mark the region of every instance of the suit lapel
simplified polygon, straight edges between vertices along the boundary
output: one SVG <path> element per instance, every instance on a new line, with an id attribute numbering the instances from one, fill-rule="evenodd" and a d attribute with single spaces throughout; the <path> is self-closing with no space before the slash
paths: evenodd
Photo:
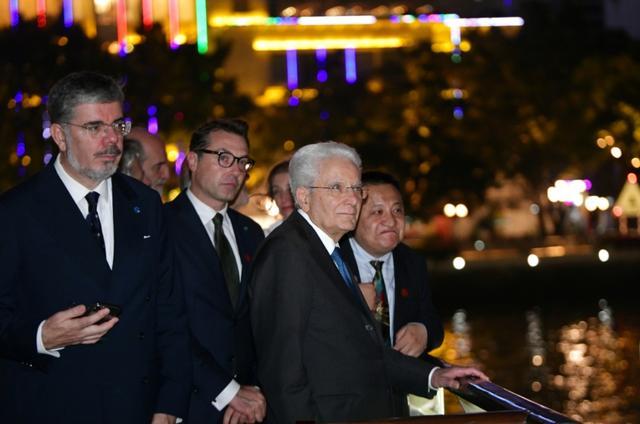
<path id="1" fill-rule="evenodd" d="M 183 238 L 190 241 L 190 245 L 193 249 L 193 260 L 202 258 L 201 264 L 208 272 L 207 284 L 216 285 L 215 291 L 214 300 L 222 300 L 221 304 L 227 309 L 228 313 L 233 314 L 233 309 L 219 259 L 216 251 L 196 211 L 188 197 L 185 190 L 174 201 L 178 207 L 177 214 L 181 222 L 179 228 L 181 228 Z M 221 296 L 216 293 L 221 292 Z"/>
<path id="2" fill-rule="evenodd" d="M 239 253 L 242 266 L 242 270 L 240 282 L 241 285 L 238 298 L 240 302 L 243 302 L 246 297 L 246 293 L 249 280 L 249 269 L 251 262 L 253 259 L 248 243 L 249 243 L 248 236 L 248 227 L 241 224 L 239 221 L 238 213 L 234 210 L 228 208 L 228 215 L 231 221 L 234 231 L 235 238 Z M 236 305 L 238 309 L 242 305 Z"/>
<path id="3" fill-rule="evenodd" d="M 43 226 L 59 244 L 62 252 L 70 263 L 82 273 L 86 273 L 88 281 L 96 281 L 99 287 L 105 290 L 108 286 L 111 272 L 106 260 L 104 253 L 90 232 L 88 226 L 82 214 L 51 164 L 45 168 L 38 178 L 37 205 L 41 211 Z"/>
<path id="4" fill-rule="evenodd" d="M 361 310 L 368 319 L 372 319 L 360 290 L 356 287 L 355 294 L 346 284 L 331 257 L 322 243 L 315 231 L 301 215 L 296 212 L 294 221 L 304 233 L 304 237 L 308 240 L 310 247 L 312 257 L 319 267 L 327 276 L 333 285 L 347 297 L 352 304 Z M 351 266 L 347 266 L 353 281 L 355 285 L 359 280 L 351 269 Z"/>

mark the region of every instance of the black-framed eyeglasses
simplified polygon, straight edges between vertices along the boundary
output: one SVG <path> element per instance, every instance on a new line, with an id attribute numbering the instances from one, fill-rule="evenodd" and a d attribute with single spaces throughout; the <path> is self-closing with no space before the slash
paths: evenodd
<path id="1" fill-rule="evenodd" d="M 112 128 L 117 135 L 126 136 L 131 132 L 132 124 L 131 120 L 122 118 L 110 123 L 106 123 L 101 121 L 82 124 L 76 124 L 69 122 L 59 122 L 62 124 L 78 127 L 84 129 L 89 136 L 95 138 L 102 134 L 106 134 L 107 129 Z"/>
<path id="2" fill-rule="evenodd" d="M 362 198 L 366 195 L 362 185 L 350 186 L 346 186 L 340 183 L 336 183 L 328 186 L 308 186 L 308 188 L 313 189 L 323 189 L 328 190 L 330 194 L 337 195 L 343 195 L 347 193 L 352 193 Z"/>
<path id="3" fill-rule="evenodd" d="M 199 149 L 196 151 L 204 153 L 217 155 L 218 159 L 218 164 L 224 168 L 228 168 L 232 166 L 236 162 L 241 170 L 246 172 L 253 168 L 255 164 L 255 160 L 245 156 L 241 157 L 237 157 L 231 153 L 226 151 L 215 151 L 207 149 Z"/>

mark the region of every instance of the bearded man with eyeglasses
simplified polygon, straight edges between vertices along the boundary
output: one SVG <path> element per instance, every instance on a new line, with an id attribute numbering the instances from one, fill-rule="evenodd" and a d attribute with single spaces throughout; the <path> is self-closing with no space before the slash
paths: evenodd
<path id="1" fill-rule="evenodd" d="M 229 205 L 236 197 L 255 162 L 249 156 L 248 124 L 238 119 L 219 119 L 205 123 L 193 133 L 184 166 L 189 168 L 191 182 L 190 187 L 165 206 L 170 224 L 170 232 L 175 243 L 177 263 L 184 286 L 190 329 L 193 360 L 193 386 L 187 423 L 251 423 L 264 421 L 267 402 L 258 387 L 254 371 L 255 363 L 248 309 L 248 271 L 258 246 L 264 237 L 261 227 L 248 217 L 230 208 Z"/>
<path id="2" fill-rule="evenodd" d="M 53 86 L 48 97 L 51 135 L 59 150 L 56 159 L 30 180 L 4 194 L 0 199 L 0 263 L 3 273 L 0 283 L 0 422 L 40 423 L 45 422 L 85 423 L 173 423 L 186 412 L 190 386 L 188 336 L 181 288 L 173 277 L 173 253 L 168 244 L 160 199 L 156 192 L 134 179 L 115 172 L 122 152 L 123 138 L 132 126 L 122 113 L 123 91 L 111 77 L 91 72 L 69 74 Z"/>

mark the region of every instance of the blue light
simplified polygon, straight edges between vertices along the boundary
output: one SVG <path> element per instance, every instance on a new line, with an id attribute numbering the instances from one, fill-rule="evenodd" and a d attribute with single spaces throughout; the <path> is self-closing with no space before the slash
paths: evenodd
<path id="1" fill-rule="evenodd" d="M 26 146 L 24 142 L 18 142 L 16 146 L 16 155 L 19 157 L 21 157 L 25 155 L 26 151 Z"/>
<path id="2" fill-rule="evenodd" d="M 294 89 L 298 87 L 298 80 L 297 57 L 297 50 L 287 50 L 286 54 L 287 68 L 287 85 L 289 89 Z"/>
<path id="3" fill-rule="evenodd" d="M 15 26 L 19 24 L 19 11 L 18 0 L 10 0 L 10 6 L 9 4 L 10 12 L 10 26 Z"/>
<path id="4" fill-rule="evenodd" d="M 316 52 L 316 60 L 321 63 L 322 63 L 326 62 L 327 54 L 327 50 L 325 49 L 317 49 Z"/>
<path id="5" fill-rule="evenodd" d="M 318 71 L 317 74 L 316 78 L 318 82 L 326 82 L 328 79 L 328 75 L 327 71 L 323 69 Z"/>
<path id="6" fill-rule="evenodd" d="M 355 83 L 357 79 L 356 58 L 356 52 L 354 48 L 346 48 L 345 51 L 345 78 L 348 83 L 351 84 Z"/>
<path id="7" fill-rule="evenodd" d="M 455 119 L 460 120 L 464 117 L 464 113 L 462 107 L 458 106 L 456 106 L 453 111 L 453 115 Z"/>
<path id="8" fill-rule="evenodd" d="M 288 102 L 289 106 L 293 107 L 298 106 L 300 102 L 299 98 L 292 96 L 291 95 Z"/>
<path id="9" fill-rule="evenodd" d="M 153 105 L 150 105 L 147 110 L 147 114 L 150 116 L 152 116 L 156 115 L 157 111 L 157 107 Z"/>
<path id="10" fill-rule="evenodd" d="M 15 96 L 14 99 L 16 103 L 20 103 L 22 102 L 24 97 L 22 92 L 20 91 L 18 91 Z"/>
<path id="11" fill-rule="evenodd" d="M 325 111 L 322 111 L 320 114 L 321 121 L 322 120 L 328 120 L 330 115 L 329 116 L 329 112 Z"/>
<path id="12" fill-rule="evenodd" d="M 70 28 L 73 24 L 73 5 L 72 0 L 64 0 L 63 3 L 63 16 L 64 24 L 65 28 Z"/>
<path id="13" fill-rule="evenodd" d="M 43 163 L 46 165 L 50 162 L 53 157 L 52 153 L 50 152 L 48 152 L 44 155 L 43 159 Z"/>

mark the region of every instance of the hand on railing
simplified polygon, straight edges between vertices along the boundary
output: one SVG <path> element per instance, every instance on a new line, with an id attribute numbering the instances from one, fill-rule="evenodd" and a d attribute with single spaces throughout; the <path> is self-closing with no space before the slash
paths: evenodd
<path id="1" fill-rule="evenodd" d="M 464 385 L 471 383 L 480 383 L 484 381 L 489 381 L 489 378 L 482 372 L 476 368 L 453 366 L 452 367 L 440 368 L 435 371 L 434 372 L 431 379 L 431 387 L 438 388 L 442 387 L 455 390 L 459 389 Z"/>

